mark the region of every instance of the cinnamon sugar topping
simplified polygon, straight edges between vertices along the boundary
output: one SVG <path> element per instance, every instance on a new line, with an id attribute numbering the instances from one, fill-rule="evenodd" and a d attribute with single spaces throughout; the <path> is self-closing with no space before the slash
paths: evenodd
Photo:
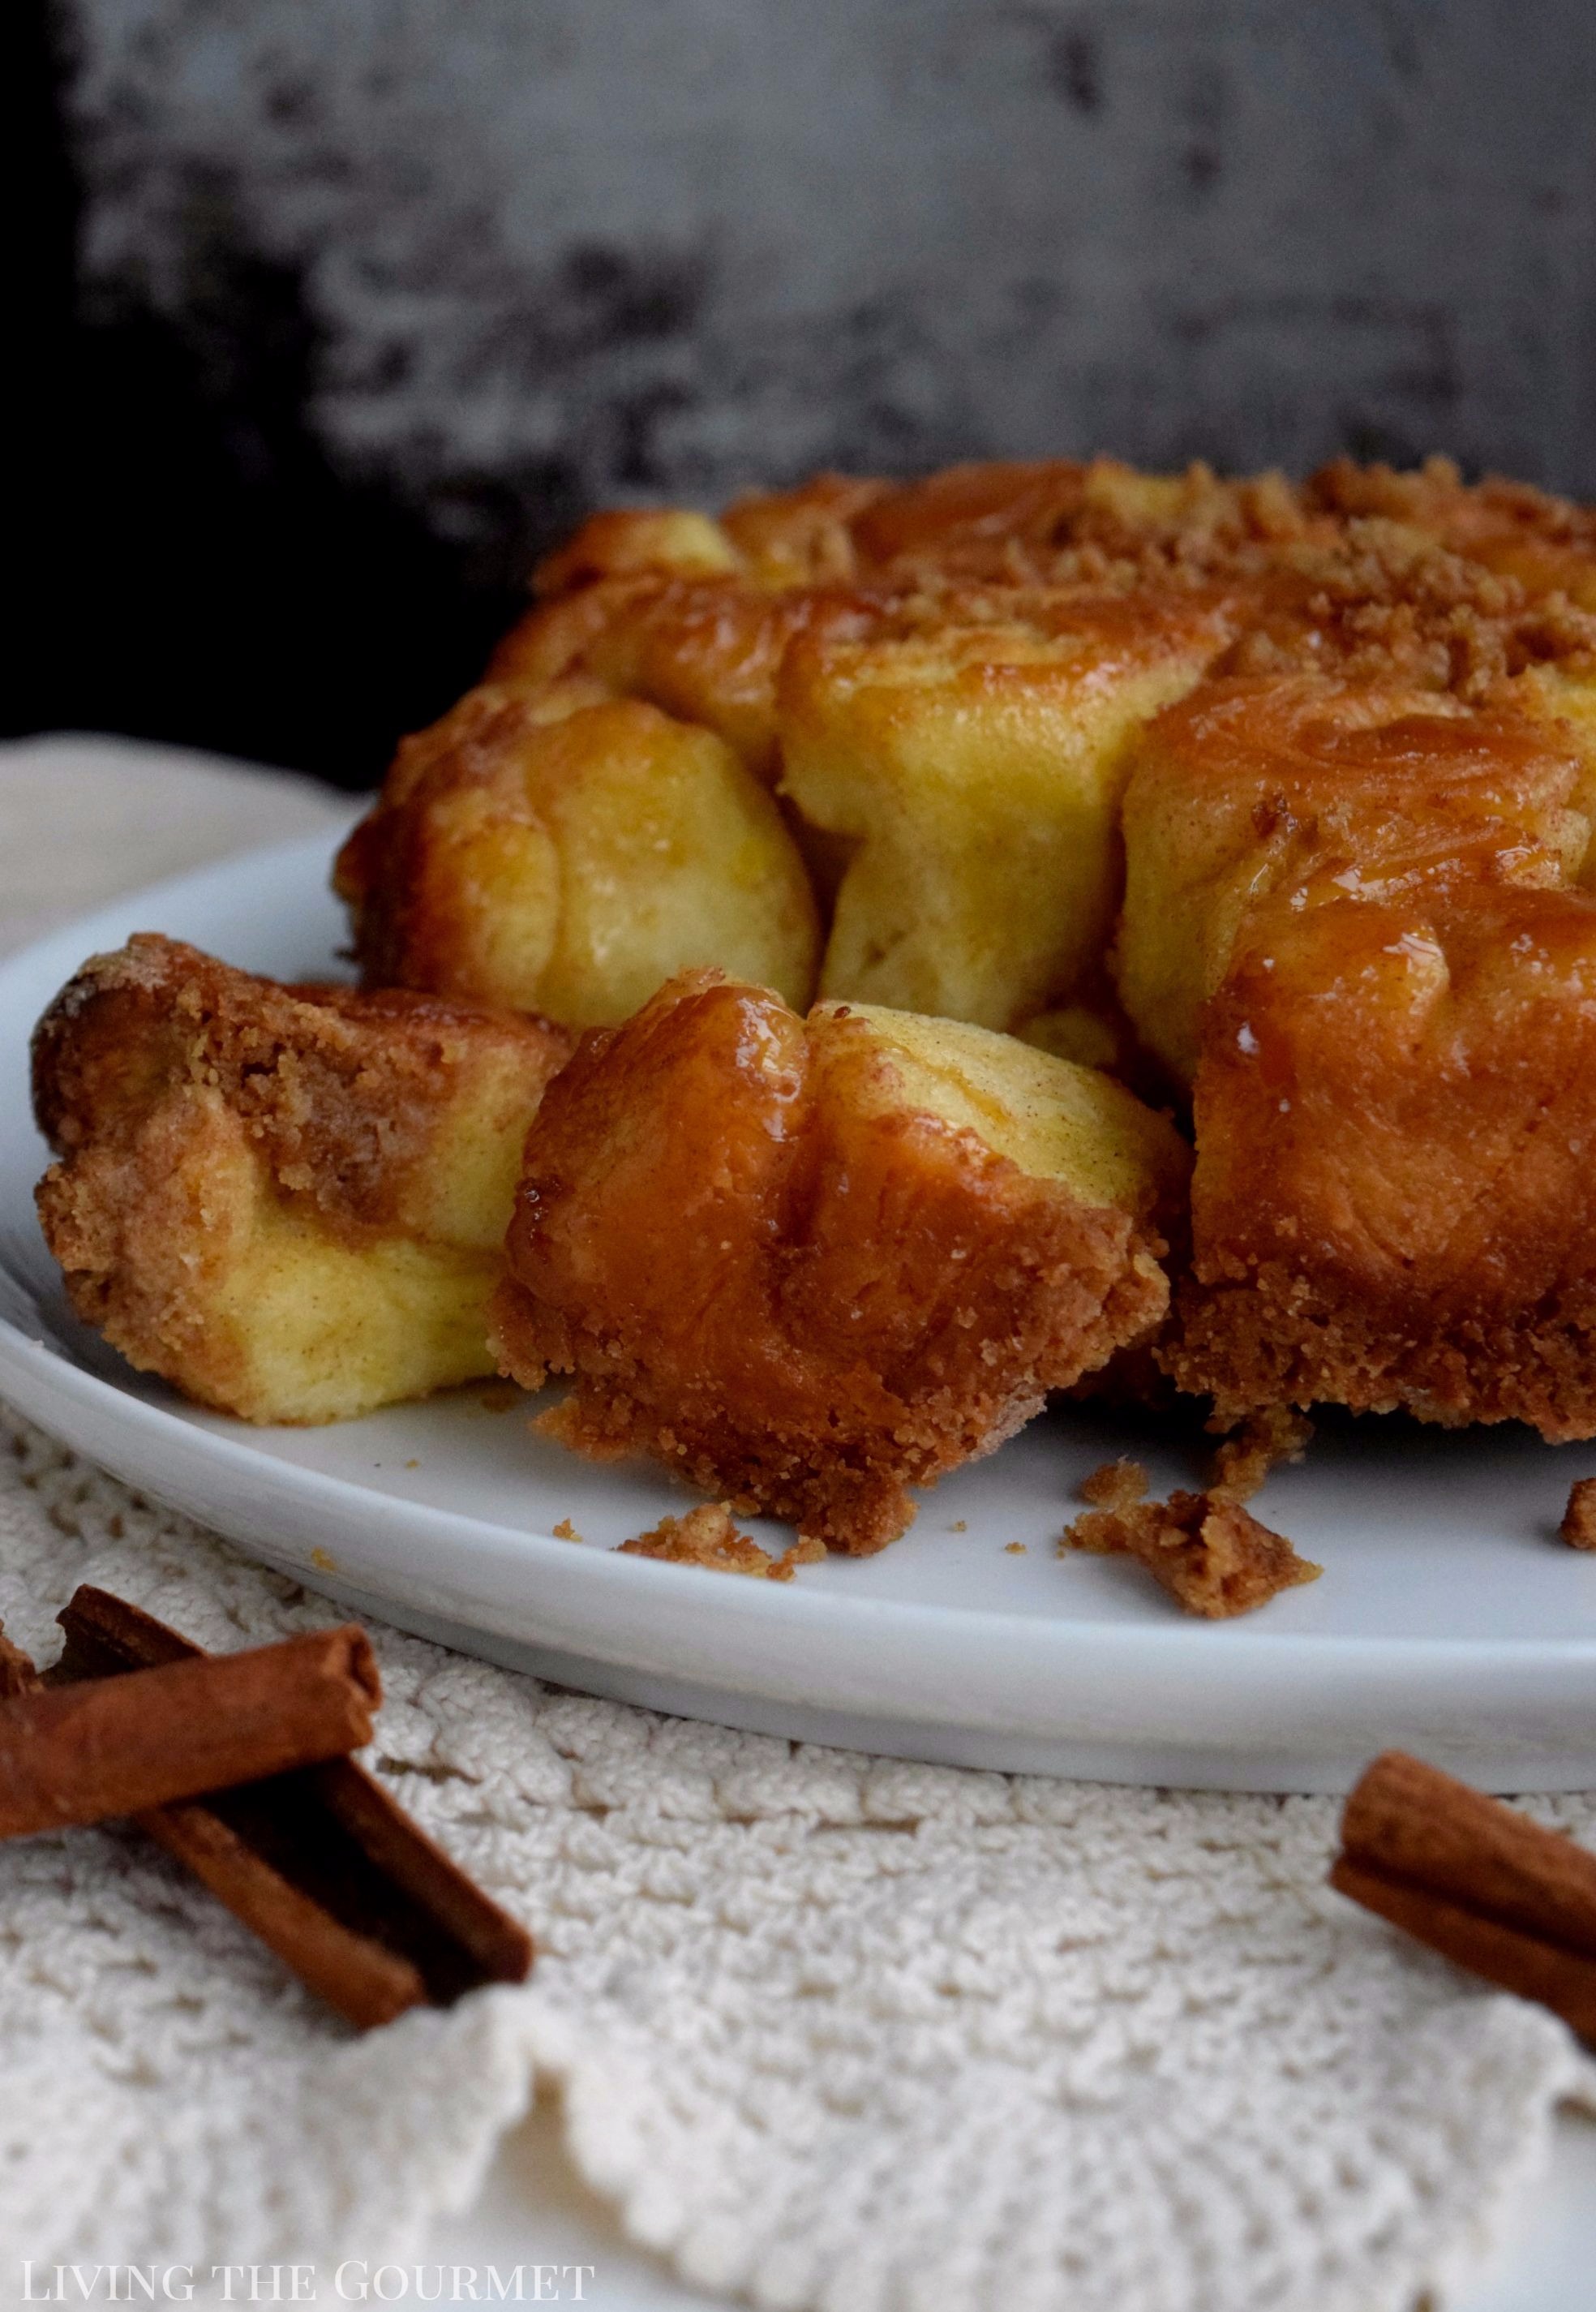
<path id="1" fill-rule="evenodd" d="M 1243 1503 L 1254 1496 L 1274 1466 L 1301 1460 L 1313 1432 L 1313 1422 L 1294 1408 L 1282 1405 L 1266 1407 L 1248 1416 L 1234 1432 L 1223 1439 L 1214 1455 L 1209 1490 L 1212 1494 Z"/>
<path id="2" fill-rule="evenodd" d="M 1126 1457 L 1093 1470 L 1082 1482 L 1078 1489 L 1080 1496 L 1096 1509 L 1125 1513 L 1145 1500 L 1150 1487 L 1146 1467 Z"/>
<path id="3" fill-rule="evenodd" d="M 1260 1524 L 1231 1496 L 1176 1491 L 1166 1502 L 1137 1502 L 1123 1508 L 1091 1510 L 1078 1517 L 1060 1538 L 1060 1550 L 1135 1556 L 1185 1609 L 1208 1618 L 1226 1618 L 1255 1609 L 1283 1590 L 1317 1579 L 1322 1569 L 1300 1557 L 1288 1540 Z"/>
<path id="4" fill-rule="evenodd" d="M 729 1502 L 701 1504 L 680 1519 L 666 1516 L 658 1526 L 620 1545 L 620 1554 L 638 1554 L 661 1561 L 778 1581 L 790 1581 L 796 1565 L 822 1561 L 827 1554 L 824 1542 L 814 1537 L 800 1536 L 780 1557 L 772 1557 L 734 1525 Z"/>

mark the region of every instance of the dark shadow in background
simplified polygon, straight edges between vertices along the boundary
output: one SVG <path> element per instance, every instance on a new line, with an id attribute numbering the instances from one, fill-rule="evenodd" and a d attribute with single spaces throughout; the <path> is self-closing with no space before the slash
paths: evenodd
<path id="1" fill-rule="evenodd" d="M 1587 0 L 1514 14 L 1490 0 L 1304 0 L 1299 12 L 1183 0 L 943 0 L 921 12 L 853 0 L 873 31 L 841 69 L 872 75 L 888 184 L 907 83 L 918 91 L 904 134 L 923 167 L 942 129 L 985 125 L 960 195 L 979 224 L 1009 181 L 1068 187 L 1012 254 L 984 235 L 998 292 L 973 334 L 941 328 L 972 268 L 955 207 L 929 271 L 885 242 L 880 200 L 864 270 L 835 265 L 849 232 L 844 154 L 816 140 L 814 206 L 789 202 L 777 250 L 829 218 L 807 310 L 784 315 L 715 280 L 716 241 L 650 252 L 650 161 L 631 189 L 633 225 L 597 242 L 554 218 L 545 267 L 516 275 L 482 348 L 499 386 L 553 397 L 559 422 L 521 458 L 363 481 L 329 461 L 310 416 L 331 355 L 295 267 L 263 255 L 214 142 L 169 153 L 180 206 L 181 296 L 162 313 L 129 277 L 83 296 L 74 265 L 79 205 L 61 107 L 70 1 L 16 0 L 0 20 L 7 250 L 13 591 L 0 730 L 102 729 L 207 747 L 364 786 L 381 775 L 397 733 L 432 720 L 467 686 L 520 604 L 534 560 L 596 500 L 741 486 L 831 464 L 901 474 L 962 456 L 1112 445 L 1147 462 L 1312 463 L 1339 448 L 1406 463 L 1436 444 L 1551 482 L 1596 489 L 1595 312 L 1586 258 L 1596 217 L 1579 83 L 1596 52 Z M 542 197 L 583 224 L 659 112 L 667 129 L 700 59 L 658 60 L 659 84 L 614 53 L 627 0 L 528 0 L 517 36 L 559 32 L 583 57 Z M 751 153 L 723 198 L 753 199 L 762 136 L 808 134 L 781 106 L 796 30 L 789 0 L 746 0 L 746 14 L 704 9 L 722 42 L 744 39 L 736 96 Z M 440 221 L 436 272 L 494 299 L 493 232 L 466 212 Z M 731 423 L 736 457 L 693 467 L 693 423 Z M 630 74 L 624 134 L 599 136 L 615 74 Z M 1074 286 L 1058 234 L 1080 217 L 1089 230 Z M 229 13 L 170 8 L 180 40 Z M 850 0 L 827 0 L 832 34 L 853 36 Z M 311 101 L 290 74 L 267 109 Z M 1319 109 L 1342 135 L 1315 143 Z"/>
<path id="2" fill-rule="evenodd" d="M 187 337 L 147 312 L 80 321 L 74 278 L 77 195 L 58 120 L 60 71 L 45 6 L 13 0 L 5 149 L 13 228 L 8 438 L 13 453 L 13 567 L 21 583 L 0 702 L 0 731 L 107 730 L 171 740 L 303 769 L 344 786 L 366 786 L 381 775 L 397 732 L 426 723 L 468 685 L 524 597 L 520 569 L 461 571 L 461 556 L 430 533 L 416 512 L 334 474 L 303 421 L 318 346 L 297 279 L 240 246 L 220 200 L 199 250 Z M 572 506 L 551 501 L 543 531 L 551 539 L 572 518 Z"/>

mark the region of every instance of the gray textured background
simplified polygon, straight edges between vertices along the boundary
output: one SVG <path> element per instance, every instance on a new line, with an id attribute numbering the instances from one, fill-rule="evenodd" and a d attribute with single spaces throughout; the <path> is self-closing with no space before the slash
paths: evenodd
<path id="1" fill-rule="evenodd" d="M 440 606 L 461 587 L 493 624 L 537 550 L 593 501 L 676 495 L 710 499 L 824 465 L 907 471 L 960 457 L 1111 450 L 1146 462 L 1308 468 L 1342 448 L 1408 461 L 1433 448 L 1596 496 L 1591 104 L 1596 91 L 1596 0 L 1129 0 L 1082 6 L 1058 0 L 57 0 L 68 143 L 81 188 L 79 279 L 90 340 L 132 372 L 115 397 L 159 432 L 185 395 L 210 446 L 209 479 L 179 474 L 164 496 L 234 492 L 268 525 L 301 490 L 298 533 L 342 525 L 353 593 L 396 552 L 410 556 Z"/>
<path id="2" fill-rule="evenodd" d="M 1347 443 L 1407 458 L 1437 445 L 1583 490 L 1594 487 L 1592 124 L 1596 17 L 1589 0 L 1138 1 L 1086 8 L 1033 0 L 76 0 L 83 57 L 74 101 L 91 198 L 84 246 L 88 272 L 179 317 L 218 235 L 296 267 L 324 337 L 314 419 L 343 460 L 392 474 L 456 521 L 481 486 L 711 495 L 829 462 L 905 469 L 964 455 L 1112 448 L 1145 460 L 1310 465 Z"/>

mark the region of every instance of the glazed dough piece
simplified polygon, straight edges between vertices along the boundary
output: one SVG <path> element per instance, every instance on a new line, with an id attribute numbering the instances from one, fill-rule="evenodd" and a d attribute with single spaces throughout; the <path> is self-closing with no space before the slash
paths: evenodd
<path id="1" fill-rule="evenodd" d="M 795 643 L 785 659 L 780 696 L 784 791 L 808 821 L 855 846 L 837 896 L 821 977 L 822 994 L 947 1017 L 1003 1031 L 1067 1001 L 1100 959 L 1112 930 L 1121 874 L 1117 816 L 1130 738 L 1144 722 L 1198 679 L 1228 633 L 1223 609 L 1199 595 L 1097 595 L 1031 599 L 1029 611 L 961 626 L 940 612 L 864 642 Z"/>
<path id="2" fill-rule="evenodd" d="M 35 1032 L 35 1112 L 57 1157 L 37 1191 L 41 1222 L 78 1314 L 139 1368 L 162 1375 L 198 1401 L 260 1423 L 322 1423 L 493 1371 L 484 1326 L 528 1125 L 572 1039 L 546 1023 L 412 994 L 278 985 L 155 935 L 138 935 L 118 952 L 92 959 L 57 998 Z"/>
<path id="3" fill-rule="evenodd" d="M 353 913 L 356 949 L 368 985 L 395 985 L 524 1009 L 579 1027 L 622 1020 L 681 968 L 707 963 L 741 973 L 805 1003 L 813 989 L 819 936 L 815 906 L 804 866 L 774 803 L 723 739 L 638 700 L 609 696 L 593 679 L 573 679 L 526 694 L 490 685 L 472 693 L 433 729 L 405 742 L 377 804 L 343 847 L 334 881 Z"/>
<path id="4" fill-rule="evenodd" d="M 678 718 L 714 730 L 767 785 L 779 773 L 774 688 L 781 657 L 798 634 L 865 634 L 879 614 L 877 598 L 858 590 L 850 518 L 878 495 L 883 485 L 822 477 L 799 490 L 746 499 L 717 523 L 693 513 L 624 512 L 595 515 L 536 574 L 537 605 L 501 642 L 489 666 L 488 680 L 530 694 L 575 675 L 595 681 L 611 694 L 641 697 Z"/>
<path id="5" fill-rule="evenodd" d="M 949 626 L 990 623 L 1005 599 L 1025 609 L 1018 589 L 1058 589 L 1072 599 L 1110 570 L 1121 588 L 1136 582 L 1166 593 L 1172 576 L 1221 573 L 1231 582 L 1297 538 L 1337 533 L 1330 515 L 1306 516 L 1279 476 L 1223 483 L 1200 466 L 1179 476 L 1145 475 L 1111 460 L 963 465 L 906 485 L 822 476 L 796 490 L 745 497 L 714 524 L 692 512 L 611 512 L 593 518 L 537 572 L 538 604 L 501 644 L 488 671 L 491 681 L 526 688 L 579 673 L 717 731 L 768 782 L 780 772 L 775 683 L 785 652 L 797 641 L 864 641 L 906 602 L 923 601 L 927 618 Z"/>
<path id="6" fill-rule="evenodd" d="M 743 559 L 731 538 L 714 519 L 692 509 L 666 508 L 641 510 L 610 510 L 590 516 L 563 547 L 544 560 L 536 574 L 536 591 L 545 596 L 559 595 L 595 581 L 644 574 L 693 578 L 739 571 Z"/>
<path id="7" fill-rule="evenodd" d="M 1422 884 L 1485 879 L 1522 883 L 1565 882 L 1577 872 L 1590 837 L 1581 758 L 1565 727 L 1507 708 L 1474 712 L 1447 694 L 1292 677 L 1238 678 L 1203 685 L 1137 735 L 1124 802 L 1125 897 L 1115 955 L 1119 993 L 1139 1037 L 1181 1085 L 1191 1085 L 1201 1046 L 1203 1006 L 1221 983 L 1247 915 L 1274 891 L 1320 879 L 1319 888 L 1375 898 Z"/>
<path id="8" fill-rule="evenodd" d="M 572 595 L 590 584 L 641 576 L 686 581 L 732 577 L 752 593 L 864 585 L 902 594 L 934 578 L 959 587 L 1079 582 L 1085 555 L 1099 573 L 1109 559 L 1145 566 L 1142 575 L 1178 561 L 1208 566 L 1251 547 L 1334 533 L 1337 515 L 1306 504 L 1278 474 L 1223 481 L 1199 462 L 1175 475 L 1147 474 L 1110 458 L 1089 460 L 987 461 L 959 465 L 902 484 L 824 473 L 791 490 L 753 494 L 733 504 L 716 522 L 685 510 L 608 512 L 591 518 L 536 574 L 536 591 L 546 600 Z"/>
<path id="9" fill-rule="evenodd" d="M 573 1394 L 541 1426 L 596 1458 L 645 1452 L 737 1509 L 789 1518 L 837 1549 L 870 1553 L 896 1537 L 913 1515 L 906 1491 L 999 1444 L 1060 1388 L 1154 1327 L 1168 1302 L 1159 1257 L 1187 1174 L 1187 1151 L 1171 1126 L 1104 1077 L 980 1029 L 872 1010 L 822 1004 L 806 1022 L 767 992 L 701 974 L 677 979 L 621 1029 L 588 1035 L 531 1134 L 495 1322 L 504 1369 L 528 1387 L 573 1372 Z"/>
<path id="10" fill-rule="evenodd" d="M 1193 694 L 1147 732 L 1127 796 L 1128 897 L 1120 949 L 1121 989 L 1143 1036 L 1195 1084 L 1191 1260 L 1159 1359 L 1181 1388 L 1212 1395 L 1222 1417 L 1320 1400 L 1452 1423 L 1520 1416 L 1557 1438 L 1596 1427 L 1596 1217 L 1587 1152 L 1596 1143 L 1596 1073 L 1589 1058 L 1596 981 L 1596 905 L 1570 888 L 1589 844 L 1582 758 L 1564 727 L 1500 707 L 1301 678 L 1214 683 Z"/>
<path id="11" fill-rule="evenodd" d="M 861 518 L 876 502 L 894 494 L 894 486 L 876 479 L 823 473 L 790 491 L 752 494 L 734 503 L 721 517 L 721 528 L 743 557 L 743 568 L 754 582 L 772 587 L 847 585 L 859 578 L 865 566 L 857 539 Z"/>
<path id="12" fill-rule="evenodd" d="M 1181 1388 L 1211 1395 L 1227 1420 L 1271 1406 L 1333 1402 L 1361 1410 L 1402 1409 L 1445 1424 L 1522 1418 L 1554 1441 L 1596 1433 L 1596 899 L 1569 890 L 1478 882 L 1371 899 L 1313 887 L 1302 910 L 1278 898 L 1250 922 L 1243 948 L 1208 1011 L 1194 1100 L 1199 1157 L 1193 1186 L 1193 1259 L 1162 1362 Z"/>
<path id="13" fill-rule="evenodd" d="M 602 582 L 536 609 L 501 642 L 489 667 L 489 681 L 535 696 L 550 680 L 583 677 L 613 696 L 641 698 L 671 715 L 715 731 L 765 786 L 774 785 L 780 770 L 776 698 L 778 671 L 789 644 L 803 635 L 843 638 L 869 633 L 881 613 L 856 590 L 826 586 L 778 592 L 739 579 L 618 579 Z"/>

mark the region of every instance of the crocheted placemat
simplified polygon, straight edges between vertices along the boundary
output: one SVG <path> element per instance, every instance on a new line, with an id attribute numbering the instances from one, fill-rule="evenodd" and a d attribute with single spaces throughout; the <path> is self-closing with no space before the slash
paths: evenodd
<path id="1" fill-rule="evenodd" d="M 133 1831 L 53 1834 L 0 1849 L 0 2238 L 35 2261 L 217 2264 L 415 2252 L 434 2213 L 464 2206 L 538 2076 L 561 2088 L 571 2154 L 628 2230 L 699 2283 L 799 2312 L 1394 2312 L 1478 2254 L 1507 2194 L 1540 2155 L 1551 2109 L 1583 2076 L 1572 2040 L 1541 2011 L 1479 1990 L 1323 1887 L 1335 1802 L 1135 1791 L 873 1760 L 700 1726 L 551 1689 L 378 1627 L 387 1696 L 371 1764 L 412 1810 L 539 1939 L 534 1980 L 353 2038 L 203 1892 Z M 218 1650 L 341 1618 L 336 1609 L 12 1421 L 0 1427 L 0 1615 L 21 1644 L 48 1659 L 55 1610 L 80 1579 L 101 1582 Z M 1592 1833 L 1596 1801 L 1539 1801 L 1537 1817 Z"/>

